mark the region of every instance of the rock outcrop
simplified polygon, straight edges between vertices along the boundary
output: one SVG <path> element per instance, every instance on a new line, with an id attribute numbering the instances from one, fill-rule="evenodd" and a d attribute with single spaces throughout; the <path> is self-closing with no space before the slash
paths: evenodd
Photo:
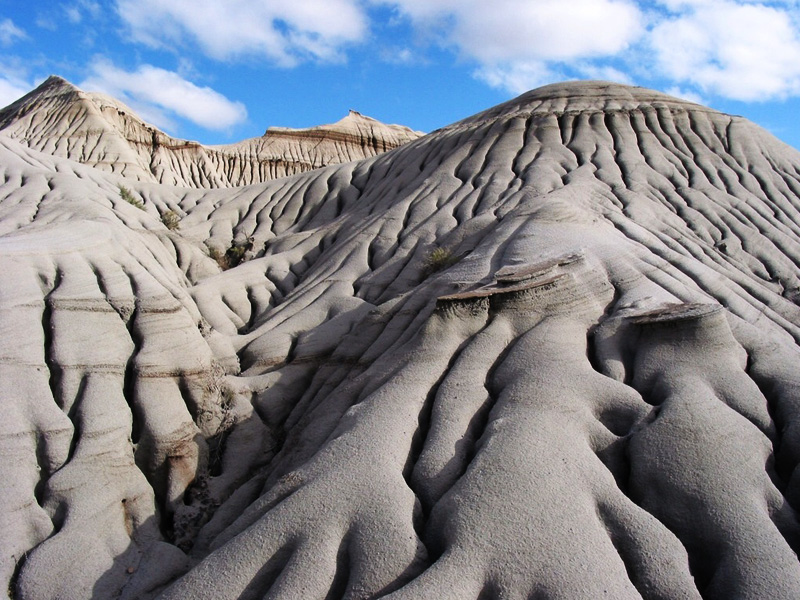
<path id="1" fill-rule="evenodd" d="M 575 82 L 542 88 L 381 155 L 252 186 L 208 191 L 137 182 L 26 147 L 0 135 L 0 377 L 4 418 L 0 423 L 0 572 L 16 598 L 453 598 L 796 598 L 800 593 L 800 348 L 800 154 L 747 121 L 647 90 L 599 82 Z M 142 205 L 141 210 L 119 196 L 121 182 Z M 168 211 L 181 218 L 178 230 L 161 223 Z"/>
<path id="2" fill-rule="evenodd" d="M 175 139 L 144 122 L 126 105 L 103 94 L 85 92 L 59 77 L 52 76 L 31 93 L 0 111 L 0 132 L 38 151 L 73 160 L 135 180 L 194 188 L 234 187 L 258 183 L 330 165 L 366 158 L 397 147 L 423 135 L 400 125 L 387 125 L 353 111 L 337 123 L 305 129 L 269 128 L 263 136 L 228 145 L 205 146 L 193 141 Z"/>

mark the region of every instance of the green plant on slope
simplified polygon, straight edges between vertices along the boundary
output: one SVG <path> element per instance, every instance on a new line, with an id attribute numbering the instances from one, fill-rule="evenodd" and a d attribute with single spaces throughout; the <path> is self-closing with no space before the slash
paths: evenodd
<path id="1" fill-rule="evenodd" d="M 142 210 L 145 210 L 144 203 L 139 199 L 135 197 L 129 189 L 121 185 L 119 187 L 119 194 L 121 198 L 133 206 Z"/>
<path id="2" fill-rule="evenodd" d="M 170 210 L 161 215 L 161 220 L 164 225 L 170 230 L 176 230 L 180 228 L 180 218 L 177 212 Z"/>
<path id="3" fill-rule="evenodd" d="M 437 246 L 429 253 L 424 262 L 424 272 L 426 277 L 432 274 L 445 269 L 455 263 L 458 259 L 448 247 Z"/>
<path id="4" fill-rule="evenodd" d="M 209 257 L 216 261 L 219 267 L 223 270 L 227 270 L 238 265 L 243 261 L 245 254 L 253 245 L 249 244 L 242 245 L 234 243 L 224 252 L 218 246 L 209 246 L 208 251 Z"/>
<path id="5" fill-rule="evenodd" d="M 207 246 L 208 250 L 208 254 L 210 258 L 217 262 L 218 266 L 223 270 L 228 268 L 226 263 L 225 254 L 219 247 L 215 246 Z"/>

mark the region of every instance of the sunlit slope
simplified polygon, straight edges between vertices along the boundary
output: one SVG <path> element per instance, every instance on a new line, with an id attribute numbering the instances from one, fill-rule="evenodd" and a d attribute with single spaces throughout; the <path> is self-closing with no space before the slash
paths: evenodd
<path id="1" fill-rule="evenodd" d="M 116 176 L 32 151 L 1 136 L 0 236 L 0 377 L 6 409 L 0 466 L 7 485 L 0 493 L 2 571 L 17 597 L 312 598 L 795 598 L 800 592 L 798 549 L 800 337 L 800 155 L 747 121 L 646 90 L 596 82 L 549 85 L 379 156 L 253 186 L 207 191 L 141 183 L 129 185 L 144 211 L 121 199 Z M 169 210 L 180 217 L 180 229 L 169 230 L 161 220 Z"/>

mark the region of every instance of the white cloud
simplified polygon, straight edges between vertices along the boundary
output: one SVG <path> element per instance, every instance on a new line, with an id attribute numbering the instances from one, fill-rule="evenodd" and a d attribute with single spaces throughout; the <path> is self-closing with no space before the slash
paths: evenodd
<path id="1" fill-rule="evenodd" d="M 200 87 L 186 80 L 176 73 L 149 65 L 143 65 L 133 72 L 123 70 L 104 59 L 97 59 L 92 65 L 92 75 L 79 86 L 88 91 L 99 91 L 130 104 L 142 117 L 163 128 L 172 127 L 170 115 L 178 116 L 210 130 L 225 130 L 245 120 L 248 112 L 243 104 L 229 100 L 221 94 L 208 87 Z"/>
<path id="2" fill-rule="evenodd" d="M 518 0 L 496 0 L 490 3 L 483 0 L 374 0 L 380 3 L 393 5 L 420 30 L 435 33 L 440 40 L 457 48 L 463 56 L 474 59 L 485 66 L 497 66 L 513 62 L 528 63 L 535 61 L 565 61 L 588 57 L 614 55 L 622 51 L 639 36 L 643 28 L 642 13 L 633 0 L 542 0 L 522 2 Z"/>
<path id="3" fill-rule="evenodd" d="M 0 45 L 7 46 L 12 45 L 15 41 L 27 38 L 26 33 L 21 29 L 15 25 L 11 19 L 5 18 L 7 19 L 0 20 Z"/>
<path id="4" fill-rule="evenodd" d="M 775 2 L 773 6 L 727 0 L 666 0 L 664 4 L 679 12 L 654 25 L 649 42 L 654 52 L 658 71 L 672 81 L 696 86 L 704 92 L 745 101 L 763 100 L 800 94 L 800 35 L 791 13 L 779 6 L 788 2 Z"/>
<path id="5" fill-rule="evenodd" d="M 217 59 L 227 59 L 249 55 L 265 57 L 281 65 L 291 66 L 302 60 L 338 61 L 343 58 L 342 49 L 347 45 L 361 41 L 367 32 L 367 18 L 358 0 L 229 0 L 222 2 L 215 0 L 116 0 L 118 12 L 129 27 L 134 40 L 156 47 L 191 41 L 198 44 L 206 54 Z"/>
<path id="6" fill-rule="evenodd" d="M 533 61 L 527 62 L 516 61 L 505 65 L 491 65 L 481 67 L 474 72 L 475 76 L 493 87 L 505 89 L 515 94 L 519 94 L 542 85 L 565 78 L 559 74 L 554 72 L 542 61 Z"/>
<path id="7" fill-rule="evenodd" d="M 672 87 L 665 90 L 665 93 L 672 96 L 698 104 L 705 104 L 707 103 L 704 98 L 695 92 L 677 87 Z"/>
<path id="8" fill-rule="evenodd" d="M 422 62 L 422 59 L 415 54 L 410 48 L 404 47 L 388 47 L 386 48 L 382 48 L 379 53 L 381 60 L 389 64 L 404 65 L 409 65 Z"/>
<path id="9" fill-rule="evenodd" d="M 644 79 L 648 84 L 680 89 L 682 97 L 700 98 L 700 94 L 750 101 L 800 95 L 800 2 L 793 0 L 577 0 L 567 3 L 557 0 L 496 0 L 490 3 L 483 0 L 371 0 L 376 3 L 391 5 L 430 41 L 456 49 L 461 57 L 478 63 L 474 75 L 491 85 L 517 93 L 551 81 L 575 76 L 606 79 L 626 83 Z"/>
<path id="10" fill-rule="evenodd" d="M 590 63 L 584 64 L 579 63 L 575 65 L 576 70 L 584 77 L 591 79 L 609 81 L 633 86 L 634 82 L 630 75 L 612 66 L 604 65 L 598 65 Z"/>
<path id="11" fill-rule="evenodd" d="M 506 65 L 481 67 L 473 74 L 493 87 L 505 89 L 515 94 L 520 94 L 540 86 L 557 81 L 575 79 L 542 61 L 520 62 L 516 61 Z M 631 77 L 619 70 L 610 66 L 599 66 L 589 63 L 574 63 L 573 70 L 583 78 L 611 81 L 626 84 L 632 84 Z"/>
<path id="12" fill-rule="evenodd" d="M 160 48 L 197 47 L 207 56 L 221 60 L 258 57 L 286 67 L 306 61 L 341 61 L 348 48 L 369 40 L 370 19 L 388 6 L 395 14 L 382 26 L 401 35 L 390 49 L 376 52 L 384 61 L 408 64 L 425 60 L 419 47 L 411 47 L 405 26 L 409 24 L 416 38 L 453 50 L 483 82 L 517 93 L 557 79 L 579 77 L 608 79 L 624 83 L 639 82 L 654 87 L 679 89 L 683 95 L 755 100 L 800 96 L 800 0 L 546 0 L 260 0 L 170 0 L 114 0 L 132 40 Z M 72 0 L 75 7 L 96 4 L 93 0 Z"/>
<path id="13" fill-rule="evenodd" d="M 64 7 L 64 11 L 67 18 L 72 24 L 76 24 L 80 23 L 82 19 L 82 15 L 79 8 L 76 6 L 70 6 L 68 7 Z"/>
<path id="14" fill-rule="evenodd" d="M 645 25 L 643 13 L 633 0 L 576 0 L 566 3 L 561 0 L 542 0 L 523 2 L 516 0 L 496 0 L 490 3 L 483 0 L 372 0 L 376 3 L 393 5 L 427 39 L 441 45 L 455 49 L 462 58 L 476 62 L 475 76 L 492 86 L 519 93 L 555 80 L 568 78 L 568 72 L 588 77 L 630 81 L 629 77 L 614 67 L 592 64 L 595 60 L 614 56 L 624 51 L 642 35 Z"/>
<path id="15" fill-rule="evenodd" d="M 33 85 L 13 77 L 4 76 L 0 75 L 0 108 L 3 108 L 25 95 L 33 89 Z"/>

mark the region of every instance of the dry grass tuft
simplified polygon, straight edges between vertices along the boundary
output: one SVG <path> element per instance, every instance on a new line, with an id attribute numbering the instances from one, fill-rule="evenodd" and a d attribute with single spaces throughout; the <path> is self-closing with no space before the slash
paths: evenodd
<path id="1" fill-rule="evenodd" d="M 170 230 L 172 231 L 176 230 L 180 228 L 180 219 L 179 214 L 172 210 L 169 210 L 162 215 L 161 218 L 162 223 Z"/>

